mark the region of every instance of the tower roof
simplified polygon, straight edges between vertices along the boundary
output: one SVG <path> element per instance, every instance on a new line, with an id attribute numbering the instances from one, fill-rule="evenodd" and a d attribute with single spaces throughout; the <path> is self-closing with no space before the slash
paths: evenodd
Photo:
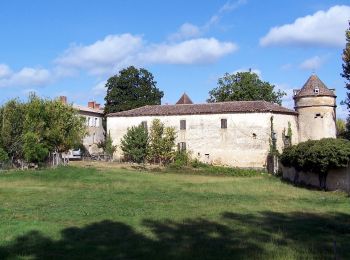
<path id="1" fill-rule="evenodd" d="M 294 97 L 295 98 L 310 96 L 329 96 L 336 97 L 335 93 L 331 90 L 327 88 L 325 84 L 319 79 L 317 75 L 313 74 L 309 78 L 301 89 L 297 91 Z"/>
<path id="2" fill-rule="evenodd" d="M 193 103 L 189 96 L 185 93 L 183 93 L 183 94 L 180 98 L 176 103 L 176 105 L 183 104 L 193 104 Z"/>

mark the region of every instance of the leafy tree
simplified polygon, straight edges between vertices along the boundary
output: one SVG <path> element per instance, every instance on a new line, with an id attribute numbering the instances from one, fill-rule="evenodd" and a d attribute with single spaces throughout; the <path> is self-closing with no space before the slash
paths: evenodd
<path id="1" fill-rule="evenodd" d="M 282 164 L 288 167 L 293 167 L 297 170 L 300 171 L 317 173 L 319 176 L 319 180 L 320 188 L 326 189 L 326 180 L 329 170 L 334 169 L 347 167 L 350 160 L 350 141 L 343 139 L 324 138 L 320 140 L 311 140 L 300 143 L 297 145 L 286 148 L 280 157 Z"/>
<path id="2" fill-rule="evenodd" d="M 131 161 L 138 163 L 141 163 L 145 161 L 147 155 L 148 147 L 148 134 L 147 130 L 144 126 L 140 124 L 139 126 L 134 126 L 128 129 L 127 133 L 124 136 L 121 141 L 121 148 L 124 154 L 125 159 Z"/>
<path id="3" fill-rule="evenodd" d="M 224 77 L 218 79 L 218 86 L 209 92 L 209 97 L 208 102 L 240 101 L 244 101 L 263 100 L 281 105 L 282 101 L 282 97 L 287 94 L 281 90 L 274 91 L 275 86 L 270 84 L 269 82 L 262 81 L 257 74 L 249 71 L 250 72 L 238 72 L 234 74 L 225 73 Z"/>
<path id="4" fill-rule="evenodd" d="M 15 99 L 14 99 L 7 102 L 2 108 L 2 112 L 1 114 L 2 118 L 0 118 L 1 122 L 0 136 L 2 148 L 3 148 L 12 160 L 21 159 L 23 155 L 23 142 L 22 138 L 24 117 L 25 117 L 26 106 L 22 103 Z"/>
<path id="5" fill-rule="evenodd" d="M 33 163 L 37 163 L 44 162 L 47 157 L 48 157 L 49 153 L 49 151 L 38 135 L 32 132 L 28 132 L 23 135 L 24 142 L 23 150 L 24 152 L 24 159 L 28 162 Z"/>
<path id="6" fill-rule="evenodd" d="M 345 85 L 346 83 L 346 89 L 348 90 L 346 98 L 342 103 L 347 105 L 348 110 L 350 110 L 350 61 L 350 20 L 349 23 L 349 28 L 345 31 L 346 43 L 345 48 L 344 48 L 342 57 L 343 63 L 342 65 L 343 71 L 340 75 L 346 80 Z M 350 118 L 348 115 L 346 127 L 347 125 L 347 130 L 345 135 L 347 139 L 350 139 L 350 135 L 349 131 L 350 127 Z"/>
<path id="7" fill-rule="evenodd" d="M 173 127 L 165 127 L 163 123 L 158 119 L 154 119 L 151 126 L 149 136 L 149 146 L 148 159 L 153 162 L 168 163 L 172 160 L 175 154 L 174 148 L 175 146 L 176 132 Z"/>
<path id="8" fill-rule="evenodd" d="M 8 155 L 3 148 L 0 147 L 0 163 L 4 163 L 9 161 L 9 159 Z"/>
<path id="9" fill-rule="evenodd" d="M 132 109 L 147 105 L 159 105 L 164 94 L 164 93 L 157 88 L 153 75 L 145 69 L 138 69 L 132 66 L 123 69 L 117 74 L 108 79 L 106 84 L 107 90 L 107 94 L 105 98 L 105 114 L 123 111 Z"/>
<path id="10" fill-rule="evenodd" d="M 346 123 L 345 121 L 341 119 L 337 119 L 336 122 L 337 138 L 344 138 L 346 133 Z"/>

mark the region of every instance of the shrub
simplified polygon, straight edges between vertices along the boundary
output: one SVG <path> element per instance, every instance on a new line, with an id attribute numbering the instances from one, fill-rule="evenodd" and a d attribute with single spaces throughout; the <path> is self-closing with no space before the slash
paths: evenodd
<path id="1" fill-rule="evenodd" d="M 176 151 L 174 155 L 174 160 L 170 165 L 171 168 L 174 168 L 179 169 L 188 166 L 192 164 L 191 157 L 191 156 L 190 152 L 184 151 Z"/>
<path id="2" fill-rule="evenodd" d="M 48 156 L 49 155 L 49 151 L 40 141 L 39 137 L 35 133 L 29 132 L 25 134 L 23 138 L 24 142 L 23 149 L 24 153 L 24 157 L 27 162 L 35 163 L 39 163 L 44 161 Z"/>
<path id="3" fill-rule="evenodd" d="M 123 151 L 125 159 L 133 162 L 140 163 L 144 162 L 146 158 L 147 154 L 148 146 L 148 134 L 147 129 L 142 125 L 138 125 L 140 126 L 134 126 L 130 128 L 128 128 L 127 132 L 124 136 L 121 141 L 121 150 Z"/>
<path id="4" fill-rule="evenodd" d="M 319 174 L 319 182 L 320 188 L 325 189 L 326 187 L 326 182 L 327 174 L 330 169 L 344 168 L 347 167 L 350 159 L 350 141 L 343 139 L 337 139 L 326 138 L 319 140 L 310 140 L 285 149 L 280 157 L 282 164 L 288 167 L 294 167 L 297 171 L 312 172 Z"/>
<path id="5" fill-rule="evenodd" d="M 0 147 L 0 163 L 5 163 L 9 161 L 9 159 L 8 155 L 3 148 Z"/>

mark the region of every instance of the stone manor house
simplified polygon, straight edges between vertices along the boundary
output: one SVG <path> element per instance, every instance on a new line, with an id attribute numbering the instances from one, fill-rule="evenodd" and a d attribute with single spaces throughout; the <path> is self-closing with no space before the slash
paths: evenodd
<path id="1" fill-rule="evenodd" d="M 196 104 L 195 105 L 185 93 L 175 105 L 162 105 L 146 106 L 130 110 L 107 115 L 107 132 L 111 134 L 114 144 L 118 146 L 114 159 L 121 159 L 123 155 L 120 149 L 120 140 L 126 133 L 129 127 L 141 124 L 150 126 L 153 119 L 160 119 L 165 125 L 174 127 L 177 131 L 177 141 L 178 149 L 185 149 L 191 152 L 193 157 L 203 162 L 238 167 L 248 167 L 261 168 L 266 167 L 268 155 L 273 142 L 280 151 L 287 145 L 294 144 L 311 139 L 320 139 L 326 137 L 336 138 L 336 98 L 335 91 L 327 88 L 324 84 L 316 75 L 312 75 L 307 81 L 302 88 L 294 91 L 295 110 L 290 109 L 264 101 L 242 101 Z"/>

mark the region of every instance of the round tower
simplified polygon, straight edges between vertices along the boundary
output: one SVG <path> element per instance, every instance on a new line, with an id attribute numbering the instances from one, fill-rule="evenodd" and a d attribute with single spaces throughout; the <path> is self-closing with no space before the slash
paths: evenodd
<path id="1" fill-rule="evenodd" d="M 315 75 L 312 75 L 300 90 L 294 90 L 295 109 L 298 113 L 299 135 L 299 142 L 310 140 L 317 140 L 323 138 L 336 138 L 336 98 L 335 91 L 327 88 L 325 84 Z"/>

